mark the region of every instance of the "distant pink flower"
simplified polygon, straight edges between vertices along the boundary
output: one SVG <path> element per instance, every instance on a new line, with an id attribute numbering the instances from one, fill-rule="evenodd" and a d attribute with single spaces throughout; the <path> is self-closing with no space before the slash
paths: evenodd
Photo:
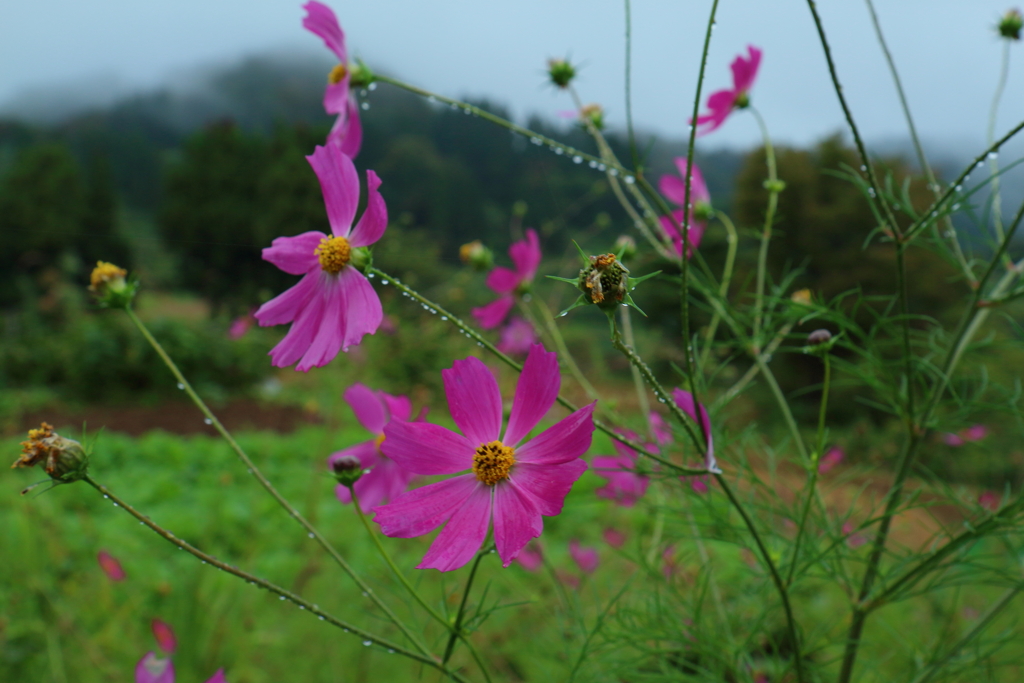
<path id="1" fill-rule="evenodd" d="M 529 572 L 536 572 L 543 565 L 543 551 L 538 541 L 532 541 L 513 559 Z"/>
<path id="2" fill-rule="evenodd" d="M 599 565 L 600 561 L 598 552 L 596 548 L 588 547 L 582 547 L 577 540 L 574 539 L 569 542 L 569 551 L 570 555 L 581 571 L 587 574 L 591 574 L 596 570 Z"/>
<path id="3" fill-rule="evenodd" d="M 105 550 L 100 550 L 97 555 L 97 559 L 100 566 L 109 579 L 116 582 L 122 581 L 126 578 L 126 574 L 120 562 Z"/>
<path id="4" fill-rule="evenodd" d="M 358 106 L 350 87 L 351 70 L 345 44 L 345 37 L 333 10 L 316 0 L 312 0 L 302 7 L 308 12 L 303 20 L 303 27 L 321 38 L 329 50 L 338 58 L 339 62 L 330 72 L 324 98 L 324 107 L 327 113 L 338 115 L 328 137 L 328 143 L 338 144 L 342 152 L 353 158 L 357 156 L 361 146 L 362 132 Z"/>
<path id="5" fill-rule="evenodd" d="M 359 460 L 362 469 L 367 470 L 353 486 L 363 512 L 368 512 L 385 501 L 392 500 L 407 489 L 409 484 L 416 475 L 389 458 L 382 452 L 381 445 L 385 441 L 384 428 L 391 420 L 408 421 L 411 416 L 411 403 L 406 396 L 394 396 L 381 391 L 374 391 L 361 384 L 356 384 L 345 390 L 344 399 L 352 409 L 359 423 L 372 434 L 374 438 L 334 453 L 327 459 L 330 466 L 340 457 L 351 456 Z M 339 484 L 336 488 L 336 495 L 341 502 L 347 504 L 351 502 L 351 493 L 347 486 Z"/>
<path id="6" fill-rule="evenodd" d="M 177 644 L 175 635 L 170 625 L 159 619 L 153 619 L 151 625 L 154 636 L 157 641 L 159 648 L 165 653 L 169 655 L 174 653 Z"/>
<path id="7" fill-rule="evenodd" d="M 747 107 L 749 103 L 748 92 L 752 86 L 756 77 L 762 57 L 762 50 L 748 45 L 748 59 L 738 55 L 731 65 L 733 77 L 733 88 L 716 91 L 710 95 L 707 102 L 708 113 L 698 116 L 696 123 L 698 128 L 697 136 L 705 135 L 719 128 L 734 109 Z"/>
<path id="8" fill-rule="evenodd" d="M 531 228 L 526 230 L 526 240 L 513 243 L 508 250 L 516 270 L 500 267 L 494 268 L 487 277 L 486 284 L 490 289 L 499 294 L 499 298 L 485 306 L 473 309 L 472 313 L 484 330 L 497 327 L 507 316 L 515 302 L 514 294 L 522 294 L 528 287 L 534 278 L 542 256 L 536 231 Z"/>
<path id="9" fill-rule="evenodd" d="M 842 527 L 842 533 L 847 536 L 846 542 L 849 547 L 855 549 L 867 543 L 868 538 L 858 533 L 854 533 L 854 525 L 847 520 Z"/>
<path id="10" fill-rule="evenodd" d="M 305 371 L 329 363 L 339 352 L 359 343 L 364 335 L 374 333 L 382 321 L 383 313 L 379 298 L 366 278 L 350 261 L 353 249 L 373 244 L 381 238 L 387 226 L 387 209 L 378 191 L 381 181 L 373 171 L 367 171 L 367 205 L 358 223 L 352 226 L 360 199 L 360 182 L 353 163 L 335 144 L 317 148 L 307 159 L 320 180 L 332 235 L 311 231 L 292 237 L 278 237 L 263 252 L 263 258 L 290 274 L 304 276 L 296 285 L 260 307 L 255 315 L 261 326 L 293 323 L 285 338 L 270 351 L 274 367 L 287 367 L 297 362 L 296 370 Z"/>
<path id="11" fill-rule="evenodd" d="M 664 577 L 668 580 L 678 573 L 679 564 L 675 555 L 675 543 L 668 545 L 662 553 L 662 570 Z"/>
<path id="12" fill-rule="evenodd" d="M 956 434 L 952 433 L 944 433 L 942 437 L 945 444 L 949 446 L 958 447 L 963 445 L 964 441 L 961 437 Z"/>
<path id="13" fill-rule="evenodd" d="M 689 222 L 689 234 L 690 250 L 686 258 L 690 257 L 699 246 L 706 227 L 711 208 L 709 191 L 698 166 L 694 164 L 691 179 Z M 659 185 L 662 194 L 670 201 L 681 207 L 686 204 L 685 180 L 687 175 L 687 160 L 683 157 L 676 157 L 675 162 L 679 175 L 666 174 L 661 177 Z M 672 212 L 672 218 L 661 215 L 660 220 L 663 227 L 672 240 L 677 254 L 681 255 L 683 248 L 682 233 L 677 225 L 681 228 L 684 222 L 684 212 L 681 208 Z"/>
<path id="14" fill-rule="evenodd" d="M 618 456 L 598 456 L 591 459 L 594 473 L 607 480 L 607 484 L 595 491 L 598 497 L 612 500 L 624 507 L 632 507 L 645 494 L 650 482 L 649 477 L 634 472 L 639 457 L 635 450 L 613 439 L 612 444 Z M 639 439 L 638 435 L 632 432 L 621 432 L 629 439 L 635 441 Z"/>
<path id="15" fill-rule="evenodd" d="M 676 405 L 695 422 L 698 422 L 698 410 L 700 428 L 706 436 L 705 468 L 712 473 L 720 473 L 714 453 L 714 447 L 712 435 L 712 428 L 709 416 L 704 406 L 695 402 L 692 393 L 676 388 L 672 393 Z"/>
<path id="16" fill-rule="evenodd" d="M 538 343 L 536 334 L 532 325 L 522 318 L 514 315 L 502 329 L 496 348 L 504 353 L 514 355 L 524 355 L 528 353 L 533 344 Z"/>
<path id="17" fill-rule="evenodd" d="M 700 495 L 706 494 L 709 490 L 709 475 L 694 475 L 689 477 L 688 477 L 691 488 L 694 492 Z"/>
<path id="18" fill-rule="evenodd" d="M 978 504 L 982 507 L 990 511 L 994 512 L 998 510 L 1000 505 L 1000 496 L 992 491 L 983 491 L 978 498 Z"/>
<path id="19" fill-rule="evenodd" d="M 652 436 L 657 444 L 661 446 L 671 443 L 673 440 L 672 432 L 662 416 L 658 412 L 651 411 L 648 415 L 650 430 Z"/>
<path id="20" fill-rule="evenodd" d="M 136 683 L 175 683 L 175 672 L 170 659 L 160 659 L 153 652 L 149 652 L 137 663 L 135 678 Z M 219 669 L 206 683 L 227 683 L 222 669 Z"/>
<path id="21" fill-rule="evenodd" d="M 603 537 L 606 543 L 607 543 L 614 548 L 621 548 L 625 543 L 627 539 L 626 535 L 621 531 L 611 528 L 606 528 L 603 532 Z"/>
<path id="22" fill-rule="evenodd" d="M 829 471 L 839 464 L 844 459 L 845 455 L 844 451 L 837 447 L 832 447 L 820 458 L 818 469 L 819 473 L 825 473 Z"/>
<path id="23" fill-rule="evenodd" d="M 245 335 L 251 327 L 253 320 L 252 316 L 248 314 L 235 318 L 231 323 L 228 330 L 228 337 L 233 340 L 239 339 Z"/>
<path id="24" fill-rule="evenodd" d="M 469 473 L 406 492 L 387 505 L 376 508 L 376 520 L 386 536 L 407 538 L 424 535 L 447 521 L 418 567 L 450 571 L 469 562 L 483 543 L 493 518 L 494 540 L 506 568 L 532 538 L 539 537 L 543 528 L 542 516 L 560 515 L 566 494 L 588 466 L 579 458 L 591 445 L 594 403 L 573 413 L 529 441 L 523 441 L 554 404 L 561 386 L 556 354 L 534 344 L 526 360 L 517 386 L 509 420 L 502 437 L 503 403 L 495 376 L 475 357 L 455 361 L 452 368 L 442 372 L 451 415 L 464 436 L 443 427 L 427 423 L 392 421 L 384 429 L 383 453 L 411 472 L 424 475 L 454 474 L 472 469 Z"/>
<path id="25" fill-rule="evenodd" d="M 976 424 L 961 431 L 960 434 L 964 441 L 969 441 L 973 442 L 982 440 L 988 436 L 989 430 L 985 425 L 980 424 Z"/>

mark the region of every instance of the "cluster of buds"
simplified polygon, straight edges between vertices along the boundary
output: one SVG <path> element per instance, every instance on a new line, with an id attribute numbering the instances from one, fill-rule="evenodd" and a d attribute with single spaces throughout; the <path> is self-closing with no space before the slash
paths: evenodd
<path id="1" fill-rule="evenodd" d="M 576 74 L 576 68 L 566 59 L 559 59 L 553 58 L 548 60 L 548 73 L 550 80 L 556 87 L 564 89 L 568 88 Z"/>
<path id="2" fill-rule="evenodd" d="M 459 252 L 461 261 L 465 264 L 471 265 L 475 270 L 483 272 L 488 271 L 493 267 L 494 259 L 493 251 L 487 247 L 479 240 L 475 240 L 461 246 Z"/>
<path id="3" fill-rule="evenodd" d="M 40 428 L 28 430 L 28 440 L 21 442 L 22 452 L 18 460 L 13 463 L 12 468 L 31 467 L 41 463 L 46 472 L 52 479 L 61 483 L 69 483 L 86 477 L 89 461 L 89 455 L 79 442 L 61 436 L 53 431 L 53 427 L 44 422 Z"/>
<path id="4" fill-rule="evenodd" d="M 138 286 L 138 282 L 126 280 L 127 270 L 108 262 L 98 261 L 96 266 L 91 273 L 89 290 L 96 296 L 99 305 L 110 308 L 126 309 L 131 303 Z"/>
<path id="5" fill-rule="evenodd" d="M 997 29 L 1000 36 L 1007 39 L 1019 41 L 1021 38 L 1021 32 L 1024 27 L 1024 19 L 1019 9 L 1011 9 L 1000 19 L 997 25 Z"/>

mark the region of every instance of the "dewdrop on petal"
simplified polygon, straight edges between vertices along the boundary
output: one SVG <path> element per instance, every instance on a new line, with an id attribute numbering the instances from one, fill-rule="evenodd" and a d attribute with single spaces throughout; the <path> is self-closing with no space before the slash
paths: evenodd
<path id="1" fill-rule="evenodd" d="M 131 303 L 137 288 L 137 283 L 126 281 L 127 270 L 108 262 L 98 261 L 90 276 L 90 284 L 88 288 L 96 297 L 99 304 L 104 307 L 126 309 Z"/>
<path id="2" fill-rule="evenodd" d="M 22 453 L 19 459 L 12 464 L 12 468 L 31 467 L 41 463 L 46 472 L 52 479 L 61 483 L 69 483 L 86 477 L 89 461 L 88 454 L 79 442 L 65 438 L 54 432 L 52 426 L 44 422 L 40 428 L 28 430 L 28 440 L 21 442 Z"/>

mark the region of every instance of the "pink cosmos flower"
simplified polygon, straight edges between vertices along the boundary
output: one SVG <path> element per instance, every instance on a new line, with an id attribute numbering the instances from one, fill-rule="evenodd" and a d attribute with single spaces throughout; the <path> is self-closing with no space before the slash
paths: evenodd
<path id="1" fill-rule="evenodd" d="M 944 433 L 942 438 L 944 443 L 949 446 L 956 447 L 963 445 L 964 441 L 961 437 L 956 434 L 952 433 Z"/>
<path id="2" fill-rule="evenodd" d="M 1000 496 L 993 491 L 983 491 L 978 498 L 978 504 L 982 507 L 992 512 L 998 511 L 1000 504 Z"/>
<path id="3" fill-rule="evenodd" d="M 655 441 L 660 446 L 667 445 L 673 441 L 673 435 L 668 425 L 659 413 L 651 411 L 648 416 L 651 434 Z"/>
<path id="4" fill-rule="evenodd" d="M 843 450 L 837 447 L 832 447 L 820 458 L 818 471 L 821 473 L 825 473 L 831 470 L 843 460 L 845 456 L 845 454 Z"/>
<path id="5" fill-rule="evenodd" d="M 762 51 L 755 47 L 748 45 L 748 53 L 749 57 L 745 59 L 742 55 L 736 57 L 731 66 L 733 78 L 733 88 L 716 91 L 710 95 L 707 102 L 708 113 L 698 116 L 697 121 L 697 136 L 703 136 L 719 128 L 734 109 L 741 109 L 749 106 L 749 97 L 748 93 L 754 82 L 761 62 Z"/>
<path id="6" fill-rule="evenodd" d="M 541 260 L 539 241 L 536 231 L 532 228 L 526 230 L 526 240 L 513 243 L 509 249 L 509 254 L 515 266 L 515 270 L 502 267 L 495 267 L 488 276 L 486 282 L 487 286 L 499 295 L 498 299 L 485 306 L 473 309 L 472 313 L 484 330 L 497 327 L 507 316 L 515 302 L 514 294 L 524 292 L 532 281 Z"/>
<path id="7" fill-rule="evenodd" d="M 611 528 L 606 528 L 603 532 L 603 537 L 606 543 L 617 549 L 622 547 L 625 543 L 627 539 L 626 535 L 621 531 Z"/>
<path id="8" fill-rule="evenodd" d="M 598 456 L 593 458 L 592 465 L 596 474 L 607 480 L 607 484 L 595 491 L 598 497 L 615 501 L 619 506 L 632 507 L 645 494 L 650 482 L 649 477 L 634 472 L 639 457 L 635 450 L 613 439 L 613 444 L 618 456 Z M 620 432 L 634 442 L 639 439 L 638 435 L 632 432 Z"/>
<path id="9" fill-rule="evenodd" d="M 126 578 L 126 574 L 120 562 L 105 550 L 100 550 L 97 555 L 97 559 L 100 566 L 109 579 L 116 582 L 122 581 Z"/>
<path id="10" fill-rule="evenodd" d="M 964 441 L 969 441 L 973 442 L 982 440 L 988 436 L 988 428 L 984 425 L 980 424 L 976 424 L 964 430 L 962 430 L 960 434 Z"/>
<path id="11" fill-rule="evenodd" d="M 666 547 L 662 554 L 662 562 L 663 560 L 662 571 L 666 580 L 670 580 L 673 576 L 677 574 L 679 569 L 679 563 L 675 555 L 675 544 L 673 543 Z"/>
<path id="12" fill-rule="evenodd" d="M 560 514 L 566 495 L 588 466 L 579 457 L 591 446 L 594 403 L 583 407 L 530 440 L 524 439 L 554 405 L 561 385 L 556 354 L 534 344 L 526 360 L 517 386 L 509 420 L 502 436 L 502 401 L 496 378 L 479 359 L 472 357 L 454 362 L 452 369 L 442 371 L 450 412 L 463 435 L 430 423 L 391 421 L 384 429 L 383 453 L 405 468 L 419 475 L 452 474 L 472 470 L 465 474 L 406 492 L 387 505 L 376 508 L 376 520 L 385 536 L 408 538 L 422 536 L 447 521 L 418 568 L 457 569 L 471 560 L 482 544 L 493 521 L 494 543 L 506 568 L 532 538 L 540 536 L 543 526 L 542 517 Z"/>
<path id="13" fill-rule="evenodd" d="M 502 329 L 496 348 L 504 353 L 512 355 L 526 355 L 532 346 L 538 342 L 536 334 L 532 325 L 519 316 L 513 316 Z"/>
<path id="14" fill-rule="evenodd" d="M 694 164 L 691 180 L 689 223 L 689 234 L 690 250 L 686 257 L 691 258 L 694 250 L 698 248 L 707 225 L 707 219 L 711 212 L 710 195 L 700 169 Z M 676 157 L 675 162 L 680 176 L 667 174 L 662 176 L 659 182 L 661 193 L 670 201 L 681 207 L 686 203 L 685 181 L 687 174 L 687 160 L 683 157 Z M 682 232 L 676 226 L 683 226 L 684 214 L 682 208 L 672 212 L 672 218 L 661 216 L 660 221 L 667 234 L 671 237 L 677 254 L 681 255 L 683 248 Z"/>
<path id="15" fill-rule="evenodd" d="M 529 543 L 516 557 L 514 561 L 520 564 L 525 570 L 532 572 L 537 572 L 543 563 L 543 554 L 541 546 L 539 542 L 535 540 Z"/>
<path id="16" fill-rule="evenodd" d="M 689 477 L 689 482 L 692 490 L 696 493 L 700 495 L 706 494 L 709 490 L 709 475 L 695 475 Z"/>
<path id="17" fill-rule="evenodd" d="M 704 434 L 706 434 L 706 443 L 705 466 L 710 473 L 720 473 L 714 453 L 714 448 L 710 418 L 704 406 L 695 402 L 692 393 L 677 388 L 672 391 L 673 398 L 678 407 L 696 423 L 698 419 L 698 409 L 699 411 L 699 421 Z"/>
<path id="18" fill-rule="evenodd" d="M 379 298 L 366 278 L 350 261 L 353 249 L 370 245 L 379 240 L 387 227 L 387 209 L 378 191 L 381 181 L 373 171 L 367 171 L 367 205 L 358 223 L 352 227 L 360 197 L 360 184 L 353 162 L 335 144 L 317 148 L 307 159 L 318 176 L 323 192 L 332 235 L 311 231 L 292 237 L 277 237 L 270 248 L 263 249 L 263 258 L 290 274 L 304 276 L 295 286 L 261 306 L 254 314 L 261 326 L 293 323 L 286 337 L 270 351 L 274 367 L 286 367 L 298 362 L 296 370 L 305 371 L 329 363 L 339 352 L 359 343 L 365 334 L 373 334 L 382 322 L 383 313 Z"/>
<path id="19" fill-rule="evenodd" d="M 328 143 L 338 144 L 342 152 L 353 158 L 357 156 L 361 146 L 362 132 L 358 106 L 350 88 L 351 73 L 345 43 L 345 36 L 332 9 L 316 0 L 312 0 L 302 7 L 308 12 L 303 20 L 303 27 L 321 38 L 327 47 L 339 59 L 339 63 L 330 72 L 324 98 L 324 107 L 327 113 L 338 115 L 328 137 Z"/>
<path id="20" fill-rule="evenodd" d="M 854 533 L 854 525 L 848 521 L 842 526 L 842 533 L 847 536 L 846 543 L 852 550 L 862 546 L 867 543 L 868 539 L 863 534 Z"/>
<path id="21" fill-rule="evenodd" d="M 355 445 L 332 454 L 327 461 L 330 466 L 338 459 L 347 456 L 352 456 L 359 460 L 361 468 L 365 471 L 354 486 L 362 511 L 367 512 L 386 501 L 392 500 L 407 489 L 408 485 L 416 475 L 385 456 L 380 447 L 385 440 L 384 427 L 393 420 L 408 421 L 411 416 L 411 403 L 406 396 L 394 396 L 381 391 L 374 391 L 361 384 L 356 384 L 345 390 L 344 399 L 352 409 L 359 423 L 374 435 L 373 439 Z M 347 504 L 351 502 L 351 492 L 347 486 L 339 484 L 336 489 L 336 495 L 341 502 Z"/>
<path id="22" fill-rule="evenodd" d="M 254 318 L 249 314 L 237 317 L 230 324 L 227 335 L 230 339 L 235 340 L 242 338 L 248 331 L 252 324 Z"/>
<path id="23" fill-rule="evenodd" d="M 170 625 L 159 619 L 153 619 L 151 625 L 154 636 L 157 641 L 159 648 L 168 655 L 173 654 L 176 649 L 176 637 Z"/>
<path id="24" fill-rule="evenodd" d="M 136 683 L 175 683 L 175 672 L 170 659 L 160 659 L 153 652 L 149 652 L 137 663 L 135 678 Z M 219 669 L 206 683 L 227 683 L 223 673 L 223 669 Z"/>
<path id="25" fill-rule="evenodd" d="M 599 556 L 597 549 L 592 547 L 582 547 L 577 540 L 574 539 L 569 542 L 569 551 L 570 555 L 582 572 L 586 574 L 591 574 L 596 570 L 600 563 Z"/>

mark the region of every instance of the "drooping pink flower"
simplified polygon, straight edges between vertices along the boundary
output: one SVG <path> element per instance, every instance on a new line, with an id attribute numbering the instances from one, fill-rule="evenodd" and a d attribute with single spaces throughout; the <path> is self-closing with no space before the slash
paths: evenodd
<path id="1" fill-rule="evenodd" d="M 648 415 L 651 435 L 659 446 L 663 446 L 672 442 L 673 436 L 670 428 L 662 416 L 655 411 L 651 411 Z"/>
<path id="2" fill-rule="evenodd" d="M 762 51 L 755 47 L 748 45 L 748 57 L 737 56 L 731 65 L 734 87 L 713 92 L 708 98 L 707 103 L 708 113 L 698 116 L 697 121 L 697 136 L 703 136 L 719 128 L 734 109 L 747 107 L 749 103 L 749 91 L 755 80 L 761 61 Z"/>
<path id="3" fill-rule="evenodd" d="M 819 473 L 825 473 L 829 471 L 839 464 L 844 459 L 845 455 L 844 451 L 838 447 L 832 447 L 820 458 L 818 469 Z"/>
<path id="4" fill-rule="evenodd" d="M 135 683 L 175 683 L 175 672 L 170 658 L 163 659 L 159 658 L 153 652 L 149 652 L 137 663 L 135 677 Z M 222 668 L 218 670 L 206 683 L 227 683 Z"/>
<path id="5" fill-rule="evenodd" d="M 593 471 L 600 477 L 606 479 L 608 483 L 594 492 L 600 497 L 615 501 L 619 506 L 632 507 L 645 494 L 650 482 L 649 477 L 634 472 L 639 458 L 635 450 L 613 439 L 613 444 L 618 456 L 598 456 L 593 458 L 592 463 Z M 639 439 L 638 435 L 632 432 L 621 432 L 629 439 L 635 441 Z"/>
<path id="6" fill-rule="evenodd" d="M 998 510 L 1000 505 L 1000 496 L 993 491 L 987 489 L 978 496 L 978 504 L 982 507 L 990 511 L 994 512 Z"/>
<path id="7" fill-rule="evenodd" d="M 976 442 L 984 439 L 988 436 L 989 430 L 985 425 L 980 424 L 976 424 L 961 431 L 960 435 L 964 441 Z"/>
<path id="8" fill-rule="evenodd" d="M 560 514 L 566 495 L 588 466 L 579 458 L 591 445 L 594 403 L 581 408 L 529 441 L 524 439 L 554 405 L 560 386 L 557 355 L 534 344 L 526 360 L 517 386 L 509 420 L 502 436 L 502 401 L 496 378 L 477 357 L 455 361 L 452 368 L 442 371 L 450 411 L 462 434 L 428 423 L 393 421 L 384 428 L 383 452 L 409 471 L 424 475 L 468 473 L 406 492 L 387 505 L 376 508 L 376 521 L 386 536 L 407 538 L 424 535 L 447 521 L 418 567 L 449 571 L 465 565 L 480 548 L 493 521 L 494 539 L 503 564 L 506 568 L 532 538 L 540 536 L 543 526 L 542 517 Z"/>
<path id="9" fill-rule="evenodd" d="M 316 0 L 312 0 L 303 6 L 307 13 L 303 21 L 303 27 L 321 38 L 329 50 L 338 58 L 339 62 L 330 72 L 324 98 L 324 107 L 327 113 L 338 115 L 328 137 L 328 143 L 338 144 L 342 152 L 353 158 L 357 156 L 361 146 L 362 132 L 358 105 L 350 88 L 351 66 L 348 60 L 344 34 L 333 10 Z"/>
<path id="10" fill-rule="evenodd" d="M 625 543 L 627 539 L 626 535 L 622 532 L 613 528 L 606 528 L 603 532 L 603 537 L 606 543 L 617 549 L 622 547 Z"/>
<path id="11" fill-rule="evenodd" d="M 120 562 L 105 550 L 100 550 L 97 555 L 97 559 L 100 566 L 109 579 L 116 582 L 122 581 L 126 578 L 126 574 Z"/>
<path id="12" fill-rule="evenodd" d="M 519 554 L 515 557 L 514 561 L 518 563 L 525 569 L 531 572 L 537 572 L 543 563 L 543 552 L 540 543 L 535 540 L 527 544 Z"/>
<path id="13" fill-rule="evenodd" d="M 387 210 L 383 199 L 378 191 L 381 181 L 373 171 L 367 171 L 367 205 L 358 223 L 352 227 L 360 197 L 360 182 L 353 163 L 335 144 L 317 148 L 307 159 L 320 179 L 332 235 L 311 231 L 292 237 L 276 237 L 271 247 L 263 249 L 263 258 L 291 275 L 304 275 L 296 285 L 260 307 L 254 315 L 262 326 L 293 323 L 288 333 L 270 352 L 274 366 L 286 367 L 298 362 L 296 370 L 304 371 L 327 364 L 341 351 L 359 343 L 365 334 L 373 334 L 380 325 L 383 315 L 380 300 L 365 276 L 351 262 L 354 249 L 371 245 L 380 239 L 387 227 Z"/>
<path id="14" fill-rule="evenodd" d="M 526 355 L 532 346 L 538 342 L 536 334 L 532 325 L 524 319 L 514 315 L 502 329 L 496 348 L 504 353 L 512 355 Z"/>
<path id="15" fill-rule="evenodd" d="M 591 574 L 598 568 L 600 561 L 597 548 L 580 546 L 579 542 L 575 538 L 569 542 L 569 551 L 570 555 L 581 571 L 586 574 Z"/>
<path id="16" fill-rule="evenodd" d="M 851 521 L 846 521 L 842 527 L 842 533 L 847 536 L 846 543 L 850 548 L 854 549 L 862 546 L 869 540 L 863 535 L 858 533 L 854 533 L 854 527 Z"/>
<path id="17" fill-rule="evenodd" d="M 499 294 L 499 298 L 485 306 L 473 309 L 472 313 L 479 323 L 485 329 L 492 329 L 498 326 L 507 316 L 515 302 L 515 294 L 521 294 L 528 288 L 534 277 L 541 260 L 541 254 L 538 235 L 534 229 L 526 229 L 526 239 L 512 244 L 508 250 L 516 270 L 496 266 L 488 275 L 486 283 L 491 290 Z"/>
<path id="18" fill-rule="evenodd" d="M 174 653 L 177 644 L 175 635 L 170 625 L 159 619 L 153 619 L 151 625 L 154 636 L 157 641 L 159 647 L 164 653 L 169 655 Z"/>
<path id="19" fill-rule="evenodd" d="M 698 422 L 698 410 L 700 428 L 706 436 L 705 468 L 712 473 L 720 473 L 714 453 L 714 447 L 711 422 L 706 409 L 702 404 L 696 404 L 691 393 L 677 388 L 672 393 L 676 405 L 695 422 Z"/>
<path id="20" fill-rule="evenodd" d="M 707 225 L 707 220 L 711 213 L 710 194 L 699 167 L 694 163 L 691 179 L 689 222 L 689 235 L 690 249 L 686 257 L 691 258 L 694 250 L 698 248 Z M 687 175 L 687 161 L 685 157 L 677 157 L 675 161 L 679 174 L 678 176 L 669 174 L 663 175 L 658 183 L 661 193 L 670 201 L 681 207 L 686 204 L 685 180 Z M 684 223 L 684 212 L 681 208 L 672 212 L 672 218 L 665 216 L 660 217 L 661 224 L 672 240 L 677 254 L 681 255 L 683 248 L 682 232 L 680 230 Z"/>
<path id="21" fill-rule="evenodd" d="M 408 421 L 411 417 L 411 403 L 406 396 L 394 396 L 381 391 L 374 391 L 361 384 L 356 384 L 345 390 L 344 399 L 352 409 L 359 423 L 374 435 L 373 439 L 355 445 L 332 454 L 328 460 L 329 466 L 341 457 L 352 456 L 359 460 L 364 473 L 353 486 L 363 512 L 368 512 L 385 501 L 392 500 L 407 489 L 409 484 L 416 475 L 389 458 L 382 452 L 381 445 L 385 440 L 384 427 L 393 420 Z M 347 504 L 351 502 L 351 493 L 347 486 L 339 484 L 336 489 L 336 495 L 341 502 Z"/>

